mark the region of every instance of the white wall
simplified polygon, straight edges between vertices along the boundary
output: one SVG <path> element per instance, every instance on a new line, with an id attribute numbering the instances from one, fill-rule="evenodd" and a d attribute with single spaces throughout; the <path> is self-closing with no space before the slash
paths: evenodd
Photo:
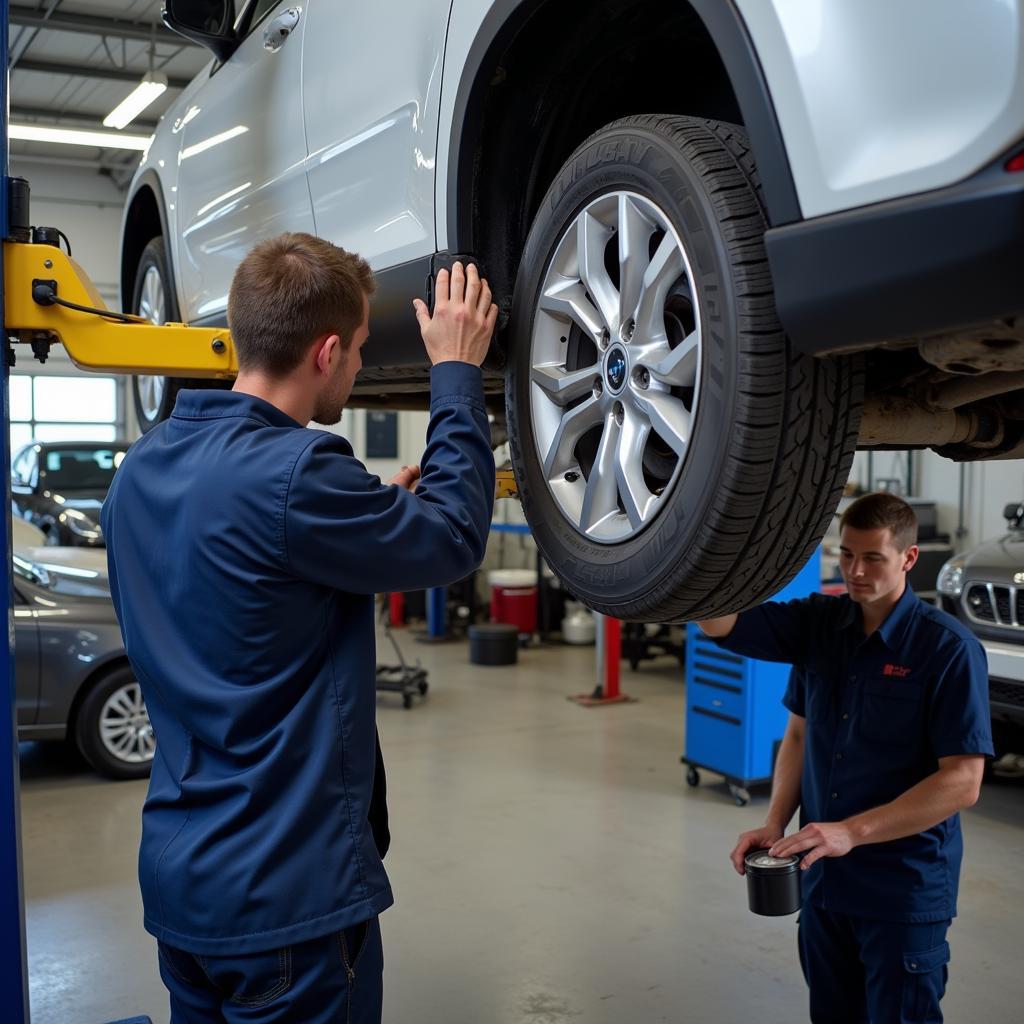
<path id="1" fill-rule="evenodd" d="M 59 228 L 69 237 L 73 256 L 93 282 L 108 307 L 119 310 L 119 242 L 123 195 L 109 178 L 87 167 L 50 166 L 35 162 L 20 162 L 15 155 L 10 162 L 10 175 L 28 178 L 31 190 L 30 219 L 34 226 L 44 225 Z M 17 345 L 17 363 L 13 372 L 17 374 L 76 375 L 84 372 L 75 367 L 60 346 L 54 346 L 45 364 L 35 360 L 28 345 Z M 126 398 L 131 402 L 126 378 L 118 377 L 119 407 L 122 417 L 119 427 L 123 433 L 133 425 L 125 420 Z M 125 433 L 130 438 L 136 433 Z"/>
<path id="2" fill-rule="evenodd" d="M 74 257 L 87 273 L 109 307 L 119 309 L 119 236 L 124 197 L 109 178 L 89 169 L 56 165 L 50 166 L 34 162 L 19 164 L 16 156 L 11 158 L 11 175 L 28 178 L 31 189 L 31 221 L 34 226 L 45 225 L 59 228 L 68 236 Z"/>
<path id="3" fill-rule="evenodd" d="M 352 445 L 355 456 L 364 462 L 368 470 L 385 481 L 397 474 L 403 465 L 419 464 L 424 450 L 429 414 L 424 411 L 398 411 L 398 457 L 394 459 L 366 459 L 366 409 L 346 409 L 339 424 L 333 427 L 320 427 L 346 438 Z"/>
<path id="4" fill-rule="evenodd" d="M 939 532 L 948 534 L 953 547 L 958 551 L 974 546 L 1003 532 L 1006 525 L 1002 512 L 1006 503 L 1024 501 L 1024 460 L 970 462 L 962 465 L 928 451 L 914 453 L 914 469 L 909 491 L 912 495 L 934 500 L 937 506 Z M 900 477 L 906 494 L 906 452 L 875 452 L 871 461 L 875 486 L 881 477 Z M 850 478 L 866 489 L 869 485 L 867 451 L 856 454 Z M 959 534 L 961 485 L 963 492 L 963 525 Z"/>

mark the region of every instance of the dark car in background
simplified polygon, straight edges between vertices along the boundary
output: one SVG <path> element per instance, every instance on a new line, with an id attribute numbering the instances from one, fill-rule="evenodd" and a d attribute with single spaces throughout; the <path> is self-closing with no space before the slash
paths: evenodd
<path id="1" fill-rule="evenodd" d="M 63 578 L 16 554 L 13 558 L 16 704 L 19 740 L 69 740 L 97 772 L 112 779 L 140 778 L 149 774 L 156 742 L 138 683 L 128 661 L 105 579 L 98 576 L 90 587 L 83 578 Z"/>
<path id="2" fill-rule="evenodd" d="M 1024 503 L 1012 503 L 1003 508 L 1008 527 L 1004 534 L 953 557 L 942 567 L 937 580 L 938 602 L 941 608 L 958 619 L 980 638 L 988 655 L 990 682 L 990 702 L 994 721 L 1024 726 Z"/>
<path id="3" fill-rule="evenodd" d="M 114 475 L 129 446 L 127 441 L 102 442 L 84 441 L 46 443 L 35 441 L 18 450 L 12 458 L 11 487 L 15 513 L 44 532 L 47 544 L 71 546 L 99 547 L 104 545 L 99 519 L 100 510 Z"/>

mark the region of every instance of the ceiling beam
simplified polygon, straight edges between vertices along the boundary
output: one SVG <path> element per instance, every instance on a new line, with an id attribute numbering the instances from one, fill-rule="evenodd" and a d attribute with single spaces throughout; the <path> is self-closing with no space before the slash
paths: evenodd
<path id="1" fill-rule="evenodd" d="M 112 38 L 170 43 L 182 46 L 193 46 L 198 45 L 174 32 L 161 23 L 146 23 L 115 18 L 66 13 L 54 13 L 48 17 L 43 13 L 26 6 L 12 5 L 8 8 L 10 25 L 56 30 Z"/>
<path id="2" fill-rule="evenodd" d="M 47 126 L 79 128 L 87 125 L 97 129 L 101 124 L 107 112 L 95 113 L 65 111 L 59 112 L 49 108 L 17 104 L 10 109 L 10 120 L 19 121 L 45 119 Z M 157 123 L 153 121 L 137 120 L 131 122 L 130 131 L 142 133 L 156 131 Z"/>
<path id="3" fill-rule="evenodd" d="M 137 84 L 145 74 L 144 70 L 135 71 L 110 67 L 23 59 L 17 65 L 16 71 L 26 71 L 128 82 Z M 188 85 L 189 79 L 177 77 L 168 77 L 168 87 L 176 89 L 183 89 Z"/>
<path id="4" fill-rule="evenodd" d="M 133 173 L 139 162 L 139 154 L 132 154 L 131 159 L 126 162 L 119 162 L 107 155 L 99 156 L 94 158 L 82 157 L 72 157 L 48 154 L 44 155 L 20 152 L 12 150 L 10 157 L 12 164 L 17 165 L 22 163 L 39 164 L 46 166 L 63 166 L 102 169 L 108 171 Z"/>

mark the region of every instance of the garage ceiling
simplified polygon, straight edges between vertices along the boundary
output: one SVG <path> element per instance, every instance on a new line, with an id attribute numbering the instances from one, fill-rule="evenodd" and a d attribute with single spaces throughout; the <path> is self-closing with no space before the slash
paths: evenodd
<path id="1" fill-rule="evenodd" d="M 16 0 L 10 4 L 10 115 L 13 122 L 73 128 L 103 129 L 102 119 L 131 92 L 148 70 L 159 71 L 168 76 L 169 89 L 124 130 L 128 134 L 152 133 L 161 114 L 174 102 L 183 87 L 208 63 L 210 53 L 171 32 L 160 22 L 161 0 Z M 11 140 L 9 149 L 13 158 L 24 162 L 93 167 L 112 178 L 119 187 L 125 187 L 139 161 L 138 152 Z"/>

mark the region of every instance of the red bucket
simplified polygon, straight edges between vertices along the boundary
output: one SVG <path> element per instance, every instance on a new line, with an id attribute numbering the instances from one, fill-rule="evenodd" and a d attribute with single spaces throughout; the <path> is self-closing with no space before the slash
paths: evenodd
<path id="1" fill-rule="evenodd" d="M 538 592 L 537 573 L 532 570 L 496 570 L 488 573 L 488 580 L 491 590 L 491 622 L 515 625 L 520 634 L 532 635 L 537 630 L 537 598 Z"/>

